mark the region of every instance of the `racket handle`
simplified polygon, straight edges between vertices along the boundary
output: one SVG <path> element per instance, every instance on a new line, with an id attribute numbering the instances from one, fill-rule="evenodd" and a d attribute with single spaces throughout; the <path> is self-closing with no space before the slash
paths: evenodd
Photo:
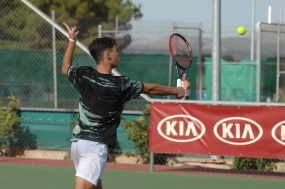
<path id="1" fill-rule="evenodd" d="M 181 87 L 182 85 L 182 80 L 181 79 L 177 79 L 177 87 Z"/>

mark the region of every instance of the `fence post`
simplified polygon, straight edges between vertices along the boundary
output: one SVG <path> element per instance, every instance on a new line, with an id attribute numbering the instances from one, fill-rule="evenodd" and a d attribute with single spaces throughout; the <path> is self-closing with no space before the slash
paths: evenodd
<path id="1" fill-rule="evenodd" d="M 101 38 L 102 36 L 102 25 L 98 25 L 98 38 Z"/>
<path id="2" fill-rule="evenodd" d="M 281 45 L 281 26 L 280 24 L 282 24 L 282 9 L 280 9 L 280 23 L 278 26 L 277 43 L 277 65 L 276 70 L 277 68 L 276 74 L 277 72 L 276 77 L 276 100 L 274 101 L 278 102 L 279 98 L 279 91 L 280 75 L 281 77 L 280 72 L 280 61 Z"/>
<path id="3" fill-rule="evenodd" d="M 255 0 L 252 0 L 252 26 L 251 31 L 252 29 L 251 34 L 251 48 L 250 59 L 253 60 L 254 58 L 254 48 L 255 34 L 255 30 L 254 32 L 255 28 Z"/>
<path id="4" fill-rule="evenodd" d="M 154 153 L 150 152 L 150 172 L 153 172 L 154 170 Z"/>
<path id="5" fill-rule="evenodd" d="M 256 102 L 260 102 L 260 75 L 261 59 L 261 38 L 262 40 L 261 35 L 262 35 L 261 33 L 261 29 L 262 25 L 261 22 L 258 22 L 257 25 L 257 49 L 256 53 L 257 57 L 256 64 Z"/>
<path id="6" fill-rule="evenodd" d="M 118 22 L 118 16 L 116 16 L 115 30 L 115 37 L 117 40 L 118 36 L 118 24 L 119 20 Z"/>
<path id="7" fill-rule="evenodd" d="M 54 78 L 53 76 L 54 82 L 54 108 L 56 109 L 58 108 L 57 97 L 57 71 L 56 54 L 56 33 L 55 33 L 56 31 L 54 26 L 52 24 L 52 42 L 53 58 L 53 72 Z M 55 12 L 56 11 L 52 10 L 52 21 L 55 22 Z"/>
<path id="8" fill-rule="evenodd" d="M 169 56 L 169 67 L 168 82 L 168 86 L 171 86 L 172 74 L 172 58 L 170 54 Z M 175 33 L 175 24 L 176 23 L 172 22 L 172 33 Z M 170 99 L 170 96 L 166 97 L 169 99 Z"/>
<path id="9" fill-rule="evenodd" d="M 199 98 L 197 99 L 202 100 L 202 76 L 203 78 L 202 73 L 203 66 L 202 63 L 203 65 L 202 60 L 202 22 L 200 22 L 199 25 L 199 51 L 198 60 L 199 64 L 198 68 L 199 78 L 198 76 L 199 80 Z"/>

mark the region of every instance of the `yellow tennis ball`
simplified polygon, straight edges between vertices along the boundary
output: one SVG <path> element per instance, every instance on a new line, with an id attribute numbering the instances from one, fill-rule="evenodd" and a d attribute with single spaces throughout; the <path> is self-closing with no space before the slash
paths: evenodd
<path id="1" fill-rule="evenodd" d="M 240 35 L 244 35 L 246 32 L 246 28 L 243 26 L 239 26 L 237 29 L 237 33 Z"/>

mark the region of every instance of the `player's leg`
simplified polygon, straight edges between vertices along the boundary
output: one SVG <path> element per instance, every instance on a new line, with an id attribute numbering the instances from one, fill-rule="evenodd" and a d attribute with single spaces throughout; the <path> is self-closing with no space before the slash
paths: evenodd
<path id="1" fill-rule="evenodd" d="M 103 188 L 102 185 L 102 180 L 100 178 L 97 185 L 95 188 L 96 189 L 102 189 Z"/>
<path id="2" fill-rule="evenodd" d="M 78 142 L 73 142 L 71 149 L 71 152 L 73 160 L 75 165 L 76 171 L 76 175 L 74 188 L 77 189 L 102 189 L 101 175 L 102 175 L 107 159 L 108 147 L 104 144 L 99 143 L 91 141 L 81 140 L 76 141 Z"/>
<path id="3" fill-rule="evenodd" d="M 76 176 L 75 179 L 74 189 L 102 189 L 102 185 L 101 182 L 98 181 L 97 186 L 96 186 L 92 183 L 88 181 L 83 178 Z"/>

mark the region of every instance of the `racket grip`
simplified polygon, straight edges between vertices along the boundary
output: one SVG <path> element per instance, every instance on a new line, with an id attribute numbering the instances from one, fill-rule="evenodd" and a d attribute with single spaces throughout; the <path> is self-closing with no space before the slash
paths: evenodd
<path id="1" fill-rule="evenodd" d="M 181 87 L 182 85 L 182 80 L 181 79 L 177 79 L 177 87 Z"/>

